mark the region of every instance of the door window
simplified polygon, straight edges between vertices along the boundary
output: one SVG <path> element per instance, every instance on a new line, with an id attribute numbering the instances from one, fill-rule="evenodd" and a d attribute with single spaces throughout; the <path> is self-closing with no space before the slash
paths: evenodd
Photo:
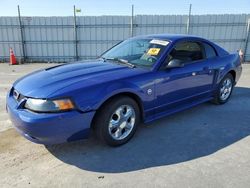
<path id="1" fill-rule="evenodd" d="M 169 56 L 169 61 L 173 59 L 177 59 L 183 61 L 183 63 L 188 63 L 194 61 L 196 61 L 204 59 L 204 55 L 202 46 L 198 43 L 194 42 L 182 42 L 178 44 L 177 44 L 170 53 Z"/>

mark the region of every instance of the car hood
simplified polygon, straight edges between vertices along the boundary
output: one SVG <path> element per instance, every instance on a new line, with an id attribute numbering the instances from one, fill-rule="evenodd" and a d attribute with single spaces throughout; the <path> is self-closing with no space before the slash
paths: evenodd
<path id="1" fill-rule="evenodd" d="M 18 80 L 14 83 L 14 87 L 17 91 L 23 95 L 28 97 L 41 98 L 45 98 L 59 90 L 71 85 L 75 84 L 80 82 L 81 87 L 87 87 L 95 84 L 99 84 L 102 82 L 119 79 L 130 76 L 136 75 L 145 72 L 145 70 L 140 68 L 130 68 L 126 66 L 97 60 L 95 61 L 81 62 L 64 64 L 41 70 L 32 73 L 25 76 Z"/>

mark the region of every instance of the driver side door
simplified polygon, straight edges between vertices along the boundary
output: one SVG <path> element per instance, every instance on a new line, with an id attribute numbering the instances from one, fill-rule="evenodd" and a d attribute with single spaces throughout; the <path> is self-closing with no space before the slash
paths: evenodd
<path id="1" fill-rule="evenodd" d="M 183 62 L 183 67 L 163 68 L 157 72 L 157 81 L 155 85 L 156 97 L 157 108 L 156 109 L 156 114 L 160 115 L 164 115 L 169 114 L 192 105 L 193 104 L 201 102 L 211 97 L 211 93 L 213 82 L 214 74 L 213 70 L 210 69 L 211 67 L 210 61 L 206 59 L 202 44 L 197 42 L 189 41 L 185 41 L 179 43 L 173 48 L 168 57 L 166 61 L 166 65 L 172 59 L 177 59 Z"/>

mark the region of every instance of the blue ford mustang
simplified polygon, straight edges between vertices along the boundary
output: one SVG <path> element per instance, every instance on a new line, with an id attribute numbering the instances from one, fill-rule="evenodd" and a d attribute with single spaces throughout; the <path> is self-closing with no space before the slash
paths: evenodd
<path id="1" fill-rule="evenodd" d="M 207 40 L 194 36 L 161 34 L 136 37 L 124 41 L 116 45 L 95 60 L 65 64 L 37 71 L 16 81 L 7 96 L 7 110 L 17 131 L 31 141 L 44 144 L 54 144 L 86 138 L 92 128 L 98 138 L 109 145 L 116 146 L 126 143 L 134 134 L 139 123 L 142 122 L 146 123 L 210 100 L 217 104 L 223 104 L 227 102 L 237 81 L 241 75 L 242 69 L 238 55 L 229 53 L 217 45 Z"/>

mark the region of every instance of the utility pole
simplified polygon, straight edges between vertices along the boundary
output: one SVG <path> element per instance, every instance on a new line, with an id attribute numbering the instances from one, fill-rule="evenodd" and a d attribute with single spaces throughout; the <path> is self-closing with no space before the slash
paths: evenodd
<path id="1" fill-rule="evenodd" d="M 21 49 L 22 53 L 22 58 L 24 62 L 26 60 L 26 57 L 25 44 L 24 37 L 23 28 L 21 20 L 20 8 L 18 4 L 18 12 L 19 26 L 21 39 L 22 51 Z"/>
<path id="2" fill-rule="evenodd" d="M 133 32 L 134 20 L 134 6 L 133 4 L 131 8 L 132 8 L 131 12 L 132 10 L 131 14 L 131 18 L 130 29 L 130 34 L 132 38 L 134 34 Z"/>
<path id="3" fill-rule="evenodd" d="M 190 28 L 191 16 L 192 4 L 190 4 L 189 7 L 189 11 L 187 23 L 187 34 L 190 34 Z"/>
<path id="4" fill-rule="evenodd" d="M 244 61 L 246 61 L 246 57 L 248 46 L 249 37 L 250 29 L 250 17 L 247 22 L 246 36 L 245 41 L 244 56 Z"/>
<path id="5" fill-rule="evenodd" d="M 77 33 L 77 29 L 76 14 L 76 9 L 74 4 L 74 35 L 75 49 L 75 58 L 77 62 L 79 58 L 78 55 L 78 46 Z"/>

